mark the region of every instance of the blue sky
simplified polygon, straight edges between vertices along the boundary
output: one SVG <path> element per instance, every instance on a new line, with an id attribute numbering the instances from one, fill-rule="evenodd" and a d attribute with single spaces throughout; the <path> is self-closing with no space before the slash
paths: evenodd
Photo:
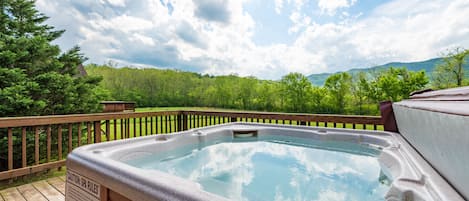
<path id="1" fill-rule="evenodd" d="M 39 10 L 50 17 L 48 23 L 59 29 L 67 29 L 63 37 L 55 41 L 64 51 L 78 44 L 91 63 L 103 64 L 111 61 L 121 66 L 168 68 L 218 75 L 227 74 L 237 74 L 243 76 L 255 76 L 262 79 L 278 79 L 290 72 L 299 72 L 305 74 L 342 71 L 352 68 L 361 68 L 396 61 L 408 62 L 425 60 L 439 56 L 448 49 L 459 46 L 469 48 L 469 21 L 466 16 L 469 11 L 469 0 L 270 0 L 141 0 L 137 1 L 125 0 L 63 0 L 59 1 L 37 0 L 36 4 Z"/>

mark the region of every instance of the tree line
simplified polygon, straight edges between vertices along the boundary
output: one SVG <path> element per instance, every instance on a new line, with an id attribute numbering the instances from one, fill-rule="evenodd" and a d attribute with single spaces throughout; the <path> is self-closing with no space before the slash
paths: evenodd
<path id="1" fill-rule="evenodd" d="M 415 72 L 404 67 L 349 74 L 345 72 L 334 74 L 327 78 L 324 86 L 313 86 L 304 74 L 296 73 L 291 73 L 284 76 L 279 81 L 263 80 L 252 77 L 240 77 L 235 75 L 213 76 L 175 70 L 146 68 L 142 69 L 125 67 L 121 68 L 115 68 L 110 65 L 104 65 L 88 64 L 86 69 L 90 75 L 102 77 L 101 88 L 101 99 L 135 101 L 138 107 L 161 107 L 170 106 L 211 107 L 248 110 L 283 112 L 343 114 L 374 115 L 379 114 L 378 107 L 379 102 L 387 100 L 398 101 L 408 98 L 411 92 L 426 88 L 441 89 L 469 85 L 469 80 L 464 69 L 465 62 L 468 60 L 469 50 L 459 47 L 448 51 L 443 58 L 443 62 L 435 66 L 431 81 L 423 70 Z"/>
<path id="2" fill-rule="evenodd" d="M 378 114 L 378 105 L 379 101 L 387 100 L 398 101 L 408 97 L 411 92 L 424 88 L 430 81 L 423 71 L 417 72 L 409 71 L 405 68 L 391 68 L 387 70 L 373 73 L 361 73 L 357 74 L 341 73 L 331 75 L 326 81 L 325 86 L 315 86 L 303 75 L 299 73 L 291 73 L 282 77 L 280 81 L 261 80 L 254 77 L 240 77 L 235 75 L 217 76 L 203 75 L 195 73 L 172 70 L 124 68 L 115 68 L 108 66 L 91 64 L 85 67 L 89 74 L 102 77 L 101 87 L 108 92 L 103 98 L 114 100 L 136 101 L 138 107 L 163 107 L 167 106 L 206 107 L 213 107 L 246 110 L 285 112 L 318 113 L 345 114 Z"/>
<path id="3" fill-rule="evenodd" d="M 121 68 L 115 68 L 110 65 L 104 65 L 88 64 L 86 69 L 90 75 L 101 76 L 103 80 L 100 85 L 102 93 L 101 99 L 135 101 L 138 107 L 165 107 L 170 106 L 211 107 L 248 110 L 283 112 L 343 114 L 374 115 L 379 114 L 378 107 L 379 102 L 387 100 L 398 101 L 408 98 L 411 92 L 426 88 L 441 89 L 469 85 L 469 81 L 464 71 L 464 64 L 468 60 L 469 50 L 459 47 L 449 51 L 443 58 L 443 62 L 435 66 L 431 79 L 423 71 L 413 72 L 404 67 L 367 72 L 351 73 L 344 72 L 330 75 L 323 86 L 313 86 L 304 74 L 293 73 L 283 76 L 281 80 L 275 81 L 258 79 L 254 77 L 240 77 L 235 75 L 213 76 L 175 70 L 146 68 L 142 69 L 125 67 Z"/>

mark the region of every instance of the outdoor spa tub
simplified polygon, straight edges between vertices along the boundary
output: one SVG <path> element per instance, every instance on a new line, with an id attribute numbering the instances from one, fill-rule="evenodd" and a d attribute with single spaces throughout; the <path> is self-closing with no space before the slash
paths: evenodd
<path id="1" fill-rule="evenodd" d="M 137 201 L 152 200 L 197 200 L 201 201 L 224 200 L 372 200 L 428 200 L 458 201 L 463 199 L 457 191 L 426 162 L 406 141 L 400 134 L 388 132 L 342 129 L 250 123 L 229 123 L 165 135 L 156 135 L 89 145 L 77 148 L 67 158 L 66 200 L 133 200 Z"/>

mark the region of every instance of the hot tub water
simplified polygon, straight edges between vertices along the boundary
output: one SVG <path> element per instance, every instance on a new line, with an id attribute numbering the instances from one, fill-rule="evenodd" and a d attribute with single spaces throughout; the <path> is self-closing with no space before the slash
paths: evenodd
<path id="1" fill-rule="evenodd" d="M 145 169 L 154 169 L 193 181 L 198 183 L 203 190 L 234 200 L 366 200 L 384 200 L 385 195 L 389 188 L 387 178 L 382 172 L 376 156 L 380 155 L 380 150 L 355 143 L 322 141 L 300 138 L 279 136 L 274 138 L 259 140 L 247 140 L 225 139 L 205 145 L 188 145 L 163 153 L 156 153 L 131 160 L 123 161 L 130 165 Z"/>

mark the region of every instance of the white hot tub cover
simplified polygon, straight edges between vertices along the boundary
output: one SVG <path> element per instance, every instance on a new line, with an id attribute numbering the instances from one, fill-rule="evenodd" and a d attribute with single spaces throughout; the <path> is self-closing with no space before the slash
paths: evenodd
<path id="1" fill-rule="evenodd" d="M 399 132 L 443 177 L 467 199 L 469 199 L 469 87 L 461 87 L 450 89 L 437 91 L 433 91 L 412 95 L 410 99 L 392 104 Z"/>

